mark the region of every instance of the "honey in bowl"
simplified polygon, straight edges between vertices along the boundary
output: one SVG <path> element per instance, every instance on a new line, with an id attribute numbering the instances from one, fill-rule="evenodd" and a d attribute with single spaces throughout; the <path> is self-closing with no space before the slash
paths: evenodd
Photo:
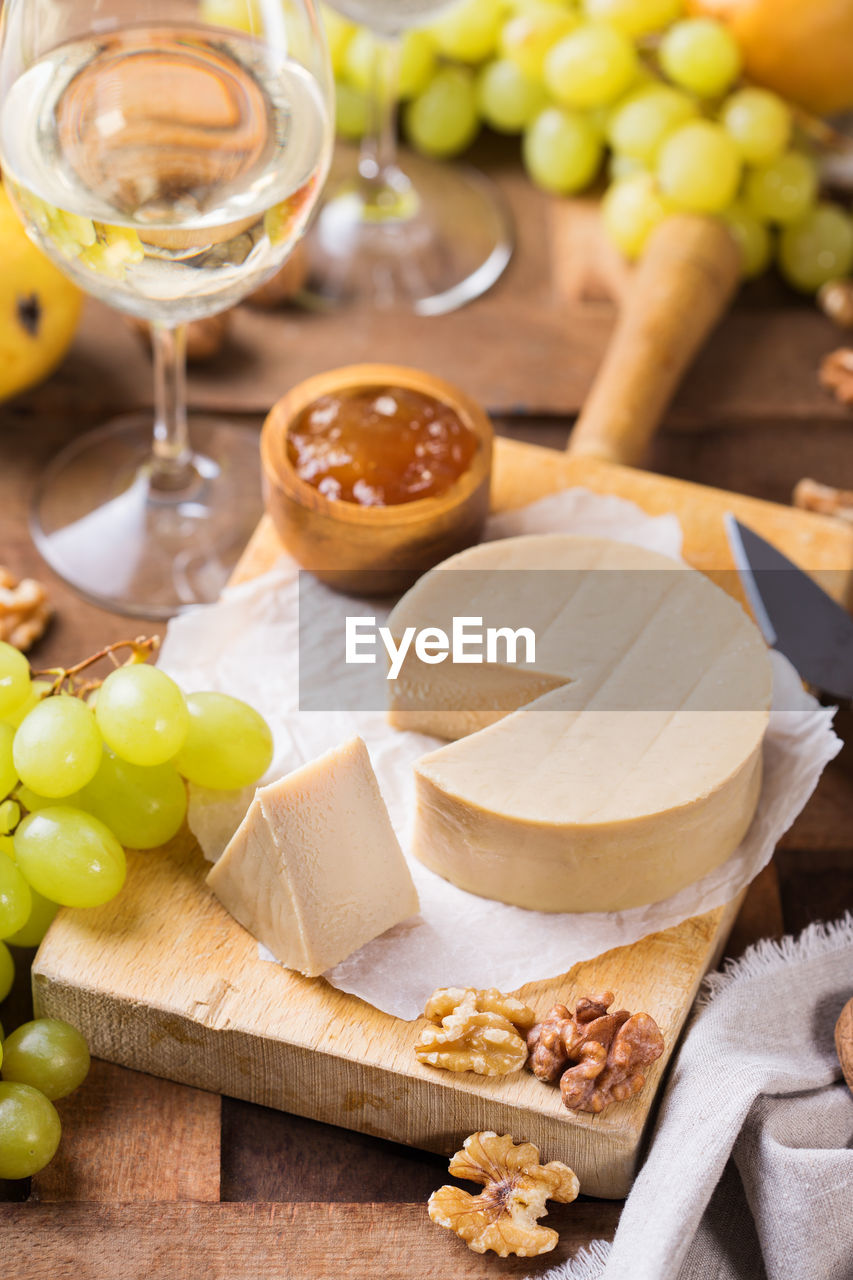
<path id="1" fill-rule="evenodd" d="M 487 412 L 460 389 L 426 371 L 386 363 L 358 365 L 322 372 L 291 388 L 270 410 L 260 438 L 266 508 L 285 548 L 299 565 L 333 588 L 361 595 L 398 594 L 429 568 L 480 539 L 489 508 L 493 431 Z"/>
<path id="2" fill-rule="evenodd" d="M 348 387 L 323 395 L 306 406 L 293 421 L 287 435 L 287 456 L 297 475 L 328 499 L 370 507 L 394 506 L 440 495 L 450 488 L 471 465 L 478 447 L 478 437 L 450 405 L 420 390 L 391 385 Z"/>

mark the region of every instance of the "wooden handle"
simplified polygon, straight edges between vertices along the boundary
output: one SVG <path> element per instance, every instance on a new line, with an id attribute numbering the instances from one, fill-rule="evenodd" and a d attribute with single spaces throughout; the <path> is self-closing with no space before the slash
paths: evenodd
<path id="1" fill-rule="evenodd" d="M 737 246 L 727 227 L 719 220 L 695 215 L 672 215 L 655 230 L 638 267 L 607 352 L 570 439 L 568 450 L 573 455 L 590 456 L 628 465 L 640 463 L 681 378 L 736 291 L 742 260 Z"/>

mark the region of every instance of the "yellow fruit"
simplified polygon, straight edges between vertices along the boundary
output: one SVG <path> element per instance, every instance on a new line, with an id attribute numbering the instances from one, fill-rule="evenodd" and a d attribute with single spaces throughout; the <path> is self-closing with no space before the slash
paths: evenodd
<path id="1" fill-rule="evenodd" d="M 713 16 L 727 24 L 741 45 L 747 78 L 772 89 L 818 115 L 833 114 L 853 107 L 853 3 L 849 0 L 690 0 L 688 7 L 692 13 Z"/>
<path id="2" fill-rule="evenodd" d="M 64 357 L 74 336 L 82 304 L 82 293 L 46 257 L 29 239 L 13 209 L 5 190 L 0 185 L 0 260 L 4 266 L 0 274 L 0 400 L 6 399 L 46 378 Z"/>

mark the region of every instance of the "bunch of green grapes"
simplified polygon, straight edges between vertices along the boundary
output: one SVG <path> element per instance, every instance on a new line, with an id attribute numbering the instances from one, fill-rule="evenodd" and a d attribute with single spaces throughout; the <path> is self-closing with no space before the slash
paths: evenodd
<path id="1" fill-rule="evenodd" d="M 186 780 L 213 789 L 239 789 L 256 781 L 268 768 L 274 751 L 271 731 L 262 716 L 242 701 L 214 691 L 185 695 L 167 674 L 141 661 L 115 668 L 87 700 L 68 691 L 61 680 L 56 685 L 33 679 L 27 660 L 17 649 L 0 642 L 0 941 L 0 1001 L 8 993 L 14 972 L 7 945 L 38 945 L 59 906 L 81 908 L 101 905 L 119 892 L 125 879 L 125 846 L 148 851 L 171 840 L 183 825 L 187 806 Z"/>
<path id="2" fill-rule="evenodd" d="M 61 676 L 52 684 L 33 678 L 28 661 L 17 649 L 0 642 L 0 1002 L 10 993 L 15 970 L 9 946 L 31 947 L 39 944 L 60 905 L 73 908 L 93 907 L 108 901 L 121 889 L 125 876 L 125 846 L 148 851 L 172 839 L 183 825 L 187 806 L 186 780 L 213 789 L 239 789 L 256 781 L 270 765 L 274 745 L 268 725 L 252 707 L 232 697 L 211 691 L 186 696 L 167 674 L 141 661 L 118 667 L 86 698 L 77 695 Z M 0 1047 L 0 1178 L 25 1178 L 51 1161 L 60 1139 L 60 1120 L 52 1102 L 77 1088 L 88 1072 L 89 1056 L 84 1037 L 66 1023 L 46 1018 L 19 1027 Z"/>
<path id="3" fill-rule="evenodd" d="M 784 275 L 797 288 L 812 292 L 829 279 L 847 273 L 853 263 L 853 224 L 843 209 L 819 201 L 816 163 L 795 138 L 791 110 L 775 93 L 741 84 L 741 53 L 728 28 L 711 18 L 685 18 L 682 0 L 458 0 L 427 27 L 404 36 L 401 64 L 402 127 L 411 145 L 436 159 L 457 155 L 475 139 L 483 123 L 500 133 L 520 135 L 523 160 L 531 179 L 541 188 L 561 195 L 584 191 L 607 169 L 610 182 L 602 207 L 607 234 L 628 258 L 639 257 L 653 228 L 670 212 L 687 211 L 718 215 L 726 221 L 742 251 L 744 275 L 757 276 L 775 256 Z M 337 85 L 339 133 L 352 140 L 361 136 L 368 125 L 368 101 L 377 45 L 376 37 L 325 9 Z"/>
<path id="4" fill-rule="evenodd" d="M 61 1135 L 61 1122 L 53 1102 L 70 1094 L 83 1082 L 89 1072 L 90 1060 L 88 1047 L 81 1033 L 66 1022 L 45 1017 L 20 1026 L 3 1042 L 0 1028 L 0 1065 L 2 1072 L 0 1083 L 0 1179 L 22 1179 L 40 1172 L 52 1159 L 58 1147 Z"/>

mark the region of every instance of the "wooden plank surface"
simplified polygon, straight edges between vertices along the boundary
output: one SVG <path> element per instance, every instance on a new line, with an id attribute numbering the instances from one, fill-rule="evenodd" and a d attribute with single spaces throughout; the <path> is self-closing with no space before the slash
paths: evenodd
<path id="1" fill-rule="evenodd" d="M 612 1239 L 618 1210 L 588 1203 L 552 1206 L 546 1223 L 561 1232 L 557 1249 L 537 1259 L 497 1260 L 472 1253 L 451 1233 L 429 1224 L 424 1203 L 395 1205 L 391 1212 L 385 1204 L 255 1204 L 203 1205 L 103 1205 L 0 1206 L 0 1234 L 6 1254 L 4 1280 L 166 1280 L 285 1280 L 384 1277 L 388 1280 L 468 1280 L 488 1274 L 509 1277 L 537 1276 L 574 1253 L 594 1232 Z"/>
<path id="2" fill-rule="evenodd" d="M 254 940 L 227 915 L 203 884 L 205 866 L 191 839 L 184 837 L 160 854 L 131 857 L 127 892 L 94 912 L 62 914 L 47 937 L 34 970 L 36 1007 L 80 1025 L 99 1056 L 205 1088 L 448 1154 L 474 1129 L 488 1127 L 533 1141 L 551 1158 L 564 1159 L 575 1168 L 588 1194 L 622 1196 L 629 1186 L 656 1087 L 668 1055 L 654 1068 L 645 1093 L 596 1117 L 566 1114 L 554 1090 L 545 1090 L 527 1073 L 500 1079 L 447 1075 L 413 1061 L 414 1029 L 316 981 L 306 979 L 258 960 Z M 506 510 L 575 483 L 634 499 L 648 511 L 673 511 L 683 523 L 686 557 L 733 589 L 735 585 L 721 515 L 730 508 L 819 572 L 853 564 L 853 531 L 829 520 L 600 463 L 563 457 L 528 445 L 500 441 L 492 493 L 496 510 Z M 659 1021 L 670 1052 L 704 972 L 716 961 L 737 909 L 735 905 L 577 967 L 560 978 L 523 989 L 524 998 L 539 1009 L 597 990 L 612 988 L 621 1007 L 648 1010 Z M 266 520 L 247 552 L 239 576 L 253 576 L 273 563 L 281 547 Z M 171 947 L 179 936 L 181 961 L 176 970 Z"/>
<path id="3" fill-rule="evenodd" d="M 123 1202 L 220 1201 L 220 1129 L 221 1099 L 213 1093 L 190 1089 L 96 1060 L 84 1085 L 72 1097 L 56 1103 L 63 1126 L 63 1140 L 54 1161 L 35 1179 L 35 1194 L 40 1201 Z M 111 1152 L 109 1162 L 102 1158 L 105 1143 Z"/>

